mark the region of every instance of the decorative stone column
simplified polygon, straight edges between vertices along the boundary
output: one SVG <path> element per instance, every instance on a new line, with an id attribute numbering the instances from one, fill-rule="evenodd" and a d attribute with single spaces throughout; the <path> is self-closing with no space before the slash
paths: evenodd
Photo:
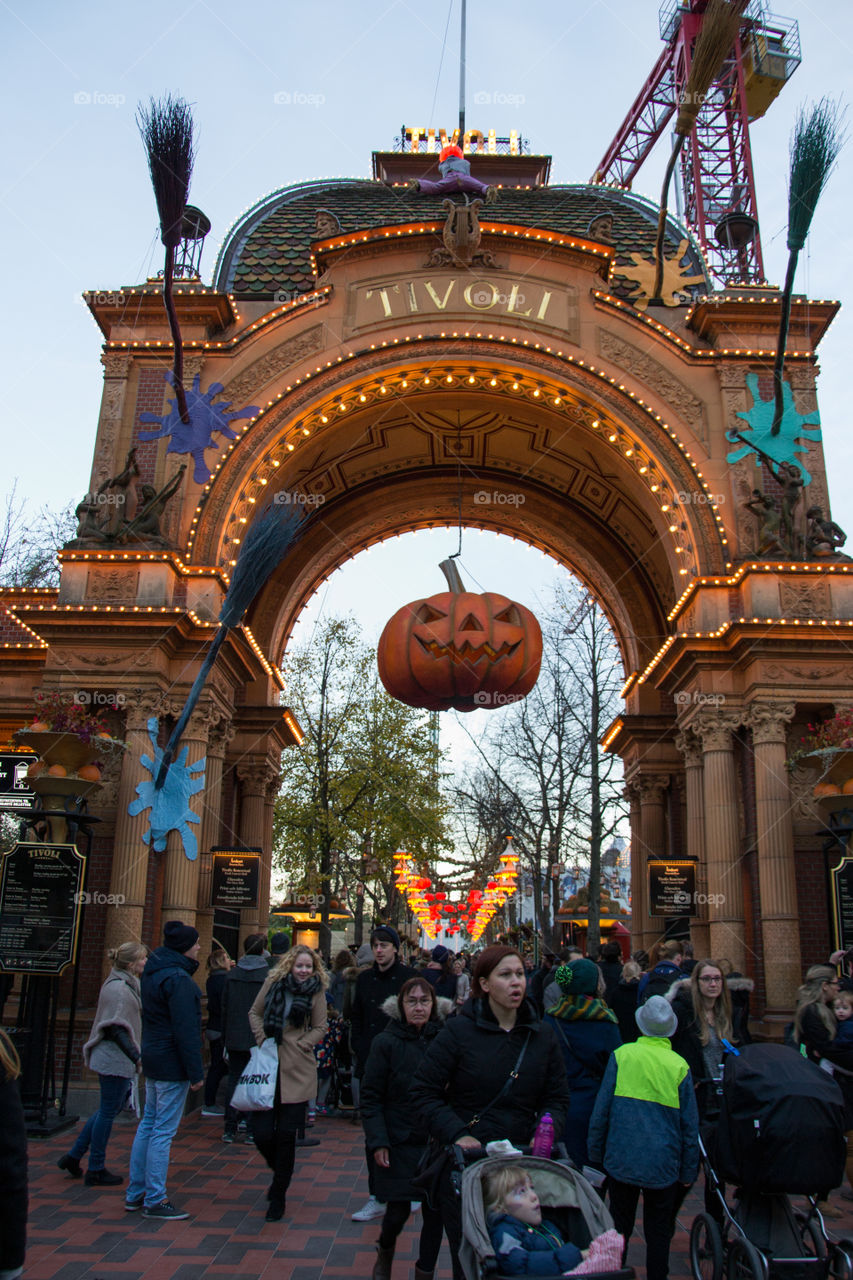
<path id="1" fill-rule="evenodd" d="M 259 908 L 255 911 L 241 911 L 240 940 L 251 933 L 261 931 L 266 927 L 271 875 L 271 844 L 266 836 L 267 820 L 267 789 L 278 782 L 279 772 L 266 757 L 238 764 L 236 772 L 241 785 L 239 837 L 242 846 L 261 848 L 259 895 Z"/>
<path id="2" fill-rule="evenodd" d="M 196 925 L 199 897 L 199 859 L 190 860 L 184 851 L 182 840 L 177 830 L 169 831 L 167 841 L 161 925 L 170 919 L 179 919 L 187 924 Z M 193 712 L 178 747 L 179 752 L 188 747 L 187 764 L 191 765 L 207 755 L 210 714 L 206 707 Z M 190 807 L 201 816 L 207 805 L 207 773 L 205 773 L 205 788 L 190 800 Z M 201 852 L 201 838 L 204 822 L 191 825 Z M 201 968 L 195 977 L 200 982 Z"/>
<path id="3" fill-rule="evenodd" d="M 120 442 L 131 361 L 129 351 L 107 351 L 100 358 L 104 368 L 104 386 L 97 432 L 97 440 L 90 479 L 89 493 L 95 493 L 105 480 L 121 471 L 120 458 Z"/>
<path id="4" fill-rule="evenodd" d="M 687 818 L 685 835 L 686 853 L 697 860 L 696 885 L 698 897 L 696 912 L 691 921 L 691 938 L 696 959 L 710 955 L 708 908 L 707 870 L 705 860 L 705 830 L 703 756 L 701 740 L 692 731 L 688 730 L 676 734 L 675 745 L 685 758 L 685 779 Z"/>
<path id="5" fill-rule="evenodd" d="M 632 780 L 626 787 L 625 793 L 629 803 L 629 816 L 631 835 L 631 920 L 632 950 L 638 950 L 643 948 L 643 932 L 646 925 L 648 905 L 645 860 L 640 851 L 642 843 L 640 798 L 638 784 Z"/>
<path id="6" fill-rule="evenodd" d="M 744 972 L 746 960 L 739 816 L 737 798 L 737 784 L 732 735 L 742 720 L 738 714 L 709 709 L 697 714 L 690 727 L 702 741 L 705 838 L 708 895 L 709 949 L 714 958 L 728 957 L 737 971 Z"/>
<path id="7" fill-rule="evenodd" d="M 650 858 L 666 857 L 669 851 L 666 830 L 666 819 L 664 799 L 670 784 L 670 775 L 660 775 L 642 774 L 637 781 L 640 805 L 640 852 L 644 889 L 646 894 L 648 881 L 647 864 Z M 650 915 L 647 900 L 643 929 L 643 948 L 648 951 L 662 936 L 667 922 L 664 917 Z"/>
<path id="8" fill-rule="evenodd" d="M 795 703 L 755 702 L 748 707 L 746 721 L 752 732 L 755 767 L 757 844 L 760 910 L 767 1005 L 767 1014 L 786 1013 L 793 1007 L 801 975 L 799 932 L 793 844 L 792 802 L 786 766 L 786 728 L 795 713 Z"/>
<path id="9" fill-rule="evenodd" d="M 212 946 L 214 909 L 211 903 L 212 877 L 212 861 L 211 848 L 220 843 L 221 829 L 222 779 L 226 750 L 235 733 L 230 717 L 212 708 L 209 714 L 207 761 L 201 828 L 198 838 L 199 848 L 199 870 L 196 927 L 199 931 L 202 955 L 208 955 Z"/>
<path id="10" fill-rule="evenodd" d="M 261 909 L 263 914 L 263 904 L 271 904 L 271 876 L 275 801 L 279 794 L 281 786 L 281 773 L 277 771 L 272 771 L 267 785 L 265 797 L 264 830 L 264 849 L 270 849 L 270 856 L 268 868 L 263 872 L 260 893 Z"/>
<path id="11" fill-rule="evenodd" d="M 110 890 L 113 903 L 107 911 L 105 938 L 107 949 L 114 948 L 126 941 L 143 941 L 142 930 L 150 852 L 150 848 L 141 838 L 149 824 L 150 809 L 132 818 L 128 812 L 129 805 L 137 798 L 136 787 L 139 782 L 151 780 L 151 775 L 141 762 L 142 754 L 152 755 L 152 749 L 147 727 L 149 718 L 158 714 L 161 707 L 161 696 L 156 690 L 132 689 L 127 692 L 127 711 L 124 731 L 127 750 L 123 753 L 116 808 L 113 861 L 111 869 Z"/>

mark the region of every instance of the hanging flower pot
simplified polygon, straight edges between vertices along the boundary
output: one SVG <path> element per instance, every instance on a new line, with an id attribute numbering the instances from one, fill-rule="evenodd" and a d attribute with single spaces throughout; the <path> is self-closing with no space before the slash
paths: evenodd
<path id="1" fill-rule="evenodd" d="M 404 606 L 388 621 L 380 638 L 377 657 L 380 677 L 387 692 L 405 704 L 431 710 L 458 710 L 493 709 L 525 697 L 537 682 L 542 656 L 542 640 L 540 627 L 532 611 L 498 593 L 467 593 L 453 560 L 440 564 L 451 590 Z"/>

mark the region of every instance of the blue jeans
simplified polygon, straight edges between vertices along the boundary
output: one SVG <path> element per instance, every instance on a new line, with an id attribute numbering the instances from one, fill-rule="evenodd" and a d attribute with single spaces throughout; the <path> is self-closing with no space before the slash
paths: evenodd
<path id="1" fill-rule="evenodd" d="M 88 1168 L 90 1172 L 96 1172 L 104 1169 L 106 1149 L 115 1117 L 121 1108 L 131 1083 L 126 1077 L 99 1074 L 100 1094 L 100 1107 L 86 1122 L 68 1154 L 79 1162 L 91 1145 L 91 1149 Z"/>
<path id="2" fill-rule="evenodd" d="M 189 1081 L 159 1081 L 147 1079 L 146 1084 L 146 1096 L 145 1109 L 134 1139 L 130 1160 L 130 1173 L 126 1199 L 131 1202 L 144 1198 L 145 1207 L 152 1208 L 167 1199 L 166 1182 L 172 1140 L 179 1126 L 189 1088 Z"/>

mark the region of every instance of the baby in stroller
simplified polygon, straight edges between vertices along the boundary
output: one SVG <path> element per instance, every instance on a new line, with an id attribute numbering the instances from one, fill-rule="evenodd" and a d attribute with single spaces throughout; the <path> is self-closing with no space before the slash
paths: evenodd
<path id="1" fill-rule="evenodd" d="M 586 1274 L 631 1276 L 631 1271 L 620 1271 L 623 1238 L 610 1227 L 610 1219 L 600 1200 L 579 1175 L 554 1162 L 528 1157 L 486 1160 L 475 1171 L 467 1170 L 463 1182 L 463 1223 L 467 1216 L 469 1229 L 460 1255 L 467 1273 L 479 1275 L 474 1258 L 493 1257 L 500 1276 L 531 1275 L 551 1277 Z M 551 1208 L 549 1218 L 543 1218 L 542 1209 L 534 1181 L 543 1188 L 546 1204 L 574 1204 L 572 1209 Z M 475 1220 L 477 1203 L 482 1207 L 488 1251 L 479 1243 Z M 565 1238 L 575 1234 L 579 1245 Z M 564 1230 L 554 1221 L 560 1219 Z"/>

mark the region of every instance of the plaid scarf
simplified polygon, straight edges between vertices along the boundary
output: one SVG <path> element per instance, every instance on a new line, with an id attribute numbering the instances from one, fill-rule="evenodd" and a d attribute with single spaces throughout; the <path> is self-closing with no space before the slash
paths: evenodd
<path id="1" fill-rule="evenodd" d="M 274 1039 L 277 1044 L 281 1044 L 285 1021 L 285 1012 L 288 994 L 292 997 L 286 1019 L 290 1025 L 301 1028 L 310 1023 L 313 997 L 321 988 L 320 976 L 314 974 L 303 982 L 297 982 L 291 971 L 284 978 L 272 984 L 267 994 L 264 1005 L 264 1030 L 266 1037 Z"/>
<path id="2" fill-rule="evenodd" d="M 585 1020 L 618 1022 L 617 1017 L 601 999 L 586 995 L 566 995 L 554 1006 L 546 1011 L 553 1017 L 567 1021 Z"/>

